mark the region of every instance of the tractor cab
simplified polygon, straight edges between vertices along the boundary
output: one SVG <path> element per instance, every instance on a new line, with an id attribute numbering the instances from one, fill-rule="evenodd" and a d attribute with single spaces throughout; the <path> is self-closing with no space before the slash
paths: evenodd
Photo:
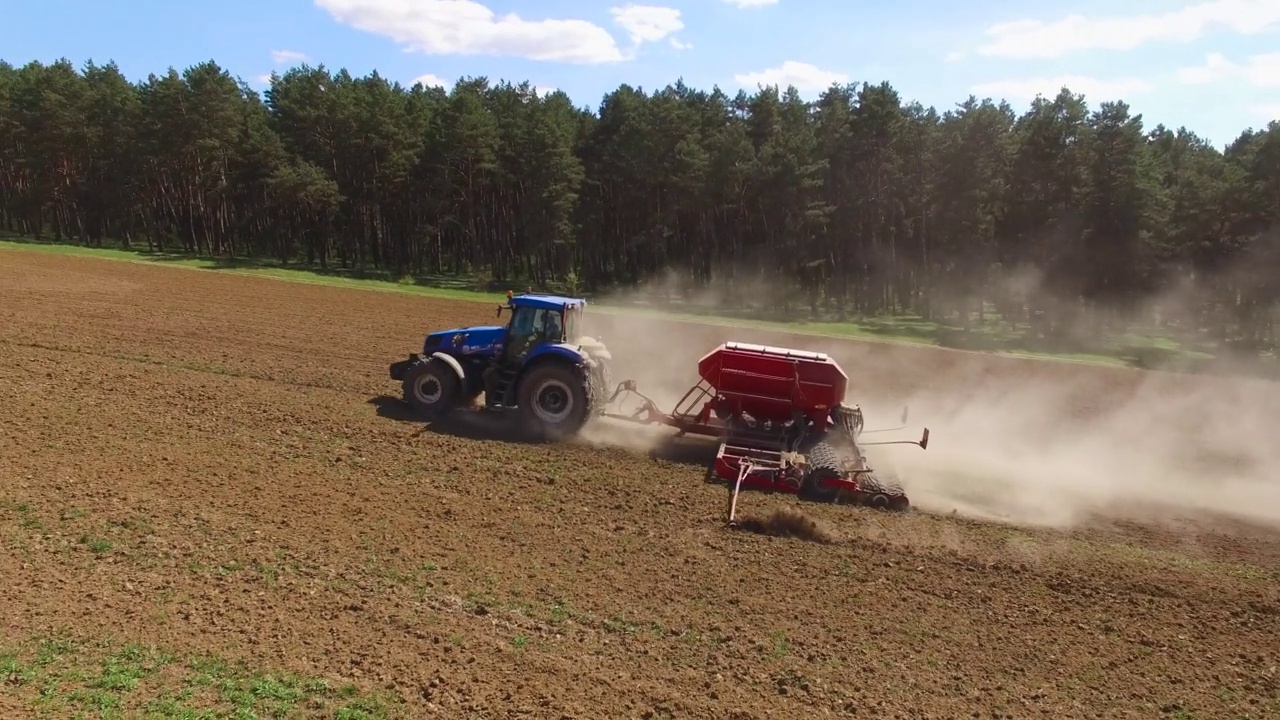
<path id="1" fill-rule="evenodd" d="M 509 292 L 507 305 L 498 307 L 499 316 L 505 308 L 512 314 L 506 328 L 502 351 L 496 359 L 499 365 L 518 366 L 535 350 L 546 344 L 555 345 L 567 342 L 576 334 L 584 304 L 583 300 L 544 295 L 528 295 L 512 296 Z"/>

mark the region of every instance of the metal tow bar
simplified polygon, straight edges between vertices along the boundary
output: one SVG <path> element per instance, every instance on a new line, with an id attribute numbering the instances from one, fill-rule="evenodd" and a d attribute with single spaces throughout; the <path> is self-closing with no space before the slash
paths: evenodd
<path id="1" fill-rule="evenodd" d="M 739 470 L 737 478 L 731 498 L 729 511 L 728 524 L 730 528 L 736 529 L 738 525 L 735 518 L 736 514 L 736 505 L 741 485 L 746 476 L 757 468 L 755 464 L 747 460 L 743 460 L 739 462 Z"/>

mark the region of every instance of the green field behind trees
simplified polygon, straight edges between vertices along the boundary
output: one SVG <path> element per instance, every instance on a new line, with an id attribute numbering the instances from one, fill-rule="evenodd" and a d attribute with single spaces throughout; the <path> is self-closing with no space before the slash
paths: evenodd
<path id="1" fill-rule="evenodd" d="M 277 76 L 262 95 L 212 61 L 131 82 L 113 64 L 0 64 L 0 228 L 11 238 L 140 251 L 157 258 L 202 257 L 221 267 L 293 266 L 324 274 L 491 290 L 533 287 L 688 313 L 747 317 L 977 349 L 1106 355 L 1139 365 L 1206 369 L 1222 358 L 1274 367 L 1280 284 L 1280 122 L 1244 131 L 1222 149 L 1184 128 L 1146 127 L 1123 101 L 1091 105 L 1068 89 L 1023 108 L 971 97 L 948 109 L 927 108 L 902 97 L 888 83 L 834 86 L 810 102 L 791 89 L 731 94 L 676 84 L 651 92 L 623 85 L 593 109 L 577 106 L 563 92 L 537 96 L 528 84 L 464 78 L 451 89 L 401 84 L 303 65 Z"/>

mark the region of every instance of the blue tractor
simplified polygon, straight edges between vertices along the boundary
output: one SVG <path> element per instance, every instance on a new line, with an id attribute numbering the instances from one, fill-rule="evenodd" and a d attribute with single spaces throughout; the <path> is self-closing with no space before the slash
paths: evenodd
<path id="1" fill-rule="evenodd" d="M 610 355 L 601 341 L 579 334 L 586 300 L 539 294 L 508 295 L 506 305 L 497 307 L 499 317 L 505 309 L 511 313 L 506 326 L 479 326 L 434 332 L 426 336 L 422 351 L 390 365 L 390 378 L 401 382 L 405 401 L 424 419 L 440 418 L 456 408 L 469 406 L 483 394 L 485 410 L 514 414 L 525 428 L 547 439 L 562 439 L 577 433 L 589 419 L 603 412 L 608 396 Z"/>

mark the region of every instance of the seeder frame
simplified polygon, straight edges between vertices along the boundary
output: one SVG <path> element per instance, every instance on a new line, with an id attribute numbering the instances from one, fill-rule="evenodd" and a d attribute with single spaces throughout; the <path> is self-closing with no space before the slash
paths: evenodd
<path id="1" fill-rule="evenodd" d="M 810 389 L 827 390 L 828 396 L 805 395 L 802 362 L 822 362 L 833 366 L 843 380 L 843 372 L 823 354 L 727 342 L 703 358 L 699 365 L 703 377 L 686 391 L 671 413 L 663 413 L 652 399 L 639 392 L 633 379 L 621 382 L 607 402 L 611 406 L 624 392 L 639 397 L 642 404 L 631 413 L 604 412 L 605 417 L 643 424 L 660 424 L 676 429 L 676 438 L 689 434 L 719 438 L 720 443 L 712 469 L 715 476 L 733 484 L 728 510 L 728 524 L 735 527 L 738 495 L 743 488 L 803 495 L 807 491 L 835 502 L 851 497 L 853 502 L 888 507 L 909 504 L 904 494 L 896 501 L 878 490 L 869 490 L 859 481 L 874 470 L 867 466 L 860 447 L 875 445 L 910 444 L 927 450 L 929 430 L 924 428 L 920 440 L 859 441 L 860 435 L 905 429 L 909 410 L 904 409 L 899 427 L 863 431 L 861 408 L 842 406 L 843 382 L 828 387 L 809 380 Z M 759 352 L 789 359 L 790 363 L 774 364 L 776 370 L 787 366 L 789 374 L 763 374 L 732 368 L 715 367 L 718 379 L 732 371 L 734 379 L 776 388 L 789 387 L 789 397 L 761 392 L 728 392 L 707 378 L 706 361 L 718 352 Z M 796 450 L 807 437 L 824 436 L 830 429 L 851 448 L 852 454 L 834 476 L 809 477 L 807 457 Z M 741 410 L 751 403 L 772 411 L 772 417 L 756 418 Z M 834 402 L 828 401 L 838 389 Z M 839 415 L 843 422 L 832 422 Z"/>

